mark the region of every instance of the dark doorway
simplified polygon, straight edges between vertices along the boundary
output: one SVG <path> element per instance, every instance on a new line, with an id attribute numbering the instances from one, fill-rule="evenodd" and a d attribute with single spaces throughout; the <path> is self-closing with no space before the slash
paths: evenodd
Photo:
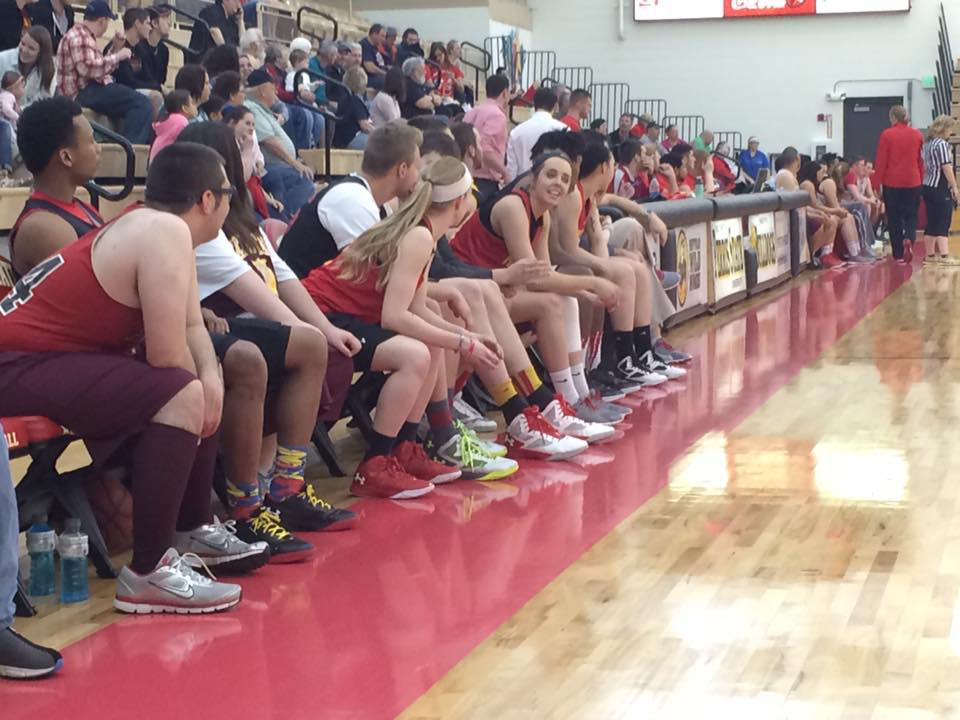
<path id="1" fill-rule="evenodd" d="M 903 104 L 903 96 L 889 97 L 849 98 L 844 101 L 844 157 L 849 158 L 860 155 L 873 160 L 875 155 L 877 144 L 881 133 L 890 126 L 889 111 L 894 106 Z"/>

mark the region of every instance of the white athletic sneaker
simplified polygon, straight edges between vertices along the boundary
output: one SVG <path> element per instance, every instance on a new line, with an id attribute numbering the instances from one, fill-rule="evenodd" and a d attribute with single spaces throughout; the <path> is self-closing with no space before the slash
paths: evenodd
<path id="1" fill-rule="evenodd" d="M 481 439 L 476 432 L 458 420 L 454 420 L 454 426 L 460 434 L 466 434 L 475 443 L 482 447 L 486 453 L 494 457 L 506 457 L 507 453 L 507 448 L 503 445 L 493 441 Z"/>
<path id="2" fill-rule="evenodd" d="M 668 378 L 664 375 L 654 372 L 648 368 L 634 364 L 632 357 L 627 356 L 617 363 L 617 373 L 619 377 L 626 380 L 640 385 L 643 387 L 649 387 L 659 385 L 667 382 Z"/>
<path id="3" fill-rule="evenodd" d="M 685 369 L 664 363 L 655 356 L 652 351 L 648 351 L 639 358 L 639 367 L 643 370 L 647 370 L 655 374 L 666 377 L 669 380 L 678 379 L 686 376 L 687 372 Z"/>
<path id="4" fill-rule="evenodd" d="M 174 547 L 190 566 L 197 570 L 203 565 L 216 567 L 219 572 L 249 572 L 265 565 L 270 559 L 270 552 L 266 542 L 261 541 L 248 543 L 236 537 L 235 522 L 231 520 L 224 524 L 215 517 L 213 523 L 205 525 L 188 532 L 176 532 L 174 536 Z"/>
<path id="5" fill-rule="evenodd" d="M 169 548 L 153 571 L 145 575 L 138 575 L 127 567 L 123 567 L 118 578 L 114 608 L 122 612 L 138 614 L 161 613 L 193 614 L 210 613 L 226 610 L 236 605 L 243 595 L 240 585 L 217 582 L 194 571 L 187 562 L 189 558 L 181 557 L 174 548 Z"/>
<path id="6" fill-rule="evenodd" d="M 562 395 L 558 394 L 553 401 L 544 409 L 543 414 L 547 421 L 555 427 L 562 433 L 592 443 L 607 439 L 615 434 L 615 429 L 607 425 L 581 420 Z"/>
<path id="7" fill-rule="evenodd" d="M 497 432 L 497 423 L 494 421 L 482 415 L 468 403 L 462 399 L 462 394 L 459 393 L 455 396 L 452 408 L 454 419 L 461 421 L 469 428 L 476 432 L 489 433 Z"/>
<path id="8" fill-rule="evenodd" d="M 506 433 L 506 444 L 513 457 L 537 458 L 547 460 L 564 460 L 580 453 L 587 449 L 588 445 L 585 441 L 563 434 L 547 421 L 536 406 L 529 406 L 508 425 Z"/>

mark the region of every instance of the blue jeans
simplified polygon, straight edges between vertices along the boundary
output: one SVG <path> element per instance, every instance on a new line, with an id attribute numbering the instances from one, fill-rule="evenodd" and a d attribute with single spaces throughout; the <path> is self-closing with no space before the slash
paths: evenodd
<path id="1" fill-rule="evenodd" d="M 285 219 L 290 219 L 304 205 L 308 202 L 315 192 L 315 187 L 312 181 L 304 178 L 293 168 L 285 163 L 279 162 L 266 162 L 266 174 L 262 179 L 263 188 L 283 203 Z"/>
<path id="2" fill-rule="evenodd" d="M 366 148 L 369 137 L 367 133 L 360 131 L 354 137 L 347 146 L 348 149 L 357 150 L 363 150 Z"/>
<path id="3" fill-rule="evenodd" d="M 9 121 L 0 118 L 0 170 L 11 170 L 13 163 L 13 137 L 12 126 Z"/>
<path id="4" fill-rule="evenodd" d="M 283 103 L 289 119 L 283 126 L 285 131 L 293 142 L 296 150 L 313 148 L 313 113 L 301 106 Z"/>
<path id="5" fill-rule="evenodd" d="M 107 85 L 92 83 L 78 93 L 77 102 L 82 106 L 113 119 L 122 118 L 121 134 L 133 144 L 150 144 L 153 134 L 151 124 L 153 117 L 153 107 L 149 98 L 133 89 L 115 82 Z"/>
<path id="6" fill-rule="evenodd" d="M 7 443 L 4 435 L 0 431 L 0 632 L 12 625 L 15 608 L 14 599 L 17 587 L 18 571 L 18 546 L 19 520 L 15 492 L 9 468 Z"/>

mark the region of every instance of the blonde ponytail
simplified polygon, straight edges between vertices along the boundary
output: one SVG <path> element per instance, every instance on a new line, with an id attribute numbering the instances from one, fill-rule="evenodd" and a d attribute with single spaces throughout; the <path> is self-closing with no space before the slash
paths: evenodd
<path id="1" fill-rule="evenodd" d="M 432 202 L 434 188 L 449 186 L 461 181 L 468 170 L 459 159 L 444 157 L 423 173 L 423 178 L 409 198 L 391 215 L 370 228 L 345 249 L 340 258 L 340 277 L 346 280 L 354 280 L 362 276 L 368 267 L 374 266 L 380 269 L 377 289 L 382 289 L 386 284 L 397 257 L 400 242 L 407 233 L 421 223 L 428 211 L 441 209 L 457 199 L 440 203 Z"/>

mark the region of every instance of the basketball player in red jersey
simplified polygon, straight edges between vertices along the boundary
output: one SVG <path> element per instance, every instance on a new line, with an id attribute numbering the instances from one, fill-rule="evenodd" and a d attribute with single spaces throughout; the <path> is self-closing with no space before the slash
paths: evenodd
<path id="1" fill-rule="evenodd" d="M 22 276 L 40 262 L 91 230 L 102 225 L 103 221 L 96 209 L 76 197 L 77 187 L 94 178 L 100 159 L 100 146 L 95 140 L 92 128 L 75 101 L 62 96 L 38 101 L 23 111 L 18 126 L 18 145 L 25 164 L 34 177 L 34 189 L 10 233 L 10 256 L 15 271 Z"/>
<path id="2" fill-rule="evenodd" d="M 218 154 L 202 145 L 179 143 L 162 150 L 151 165 L 146 185 L 146 208 L 133 209 L 101 229 L 96 229 L 35 266 L 0 303 L 0 416 L 44 415 L 83 437 L 97 463 L 119 459 L 118 451 L 130 451 L 134 523 L 134 550 L 130 565 L 121 569 L 114 605 L 120 611 L 197 613 L 224 610 L 240 602 L 240 586 L 211 580 L 192 569 L 203 564 L 197 552 L 240 570 L 260 566 L 269 559 L 265 544 L 244 544 L 213 519 L 209 503 L 223 393 L 219 367 L 200 313 L 192 248 L 215 237 L 227 214 L 231 189 Z M 145 362 L 134 358 L 131 351 L 143 342 Z"/>

